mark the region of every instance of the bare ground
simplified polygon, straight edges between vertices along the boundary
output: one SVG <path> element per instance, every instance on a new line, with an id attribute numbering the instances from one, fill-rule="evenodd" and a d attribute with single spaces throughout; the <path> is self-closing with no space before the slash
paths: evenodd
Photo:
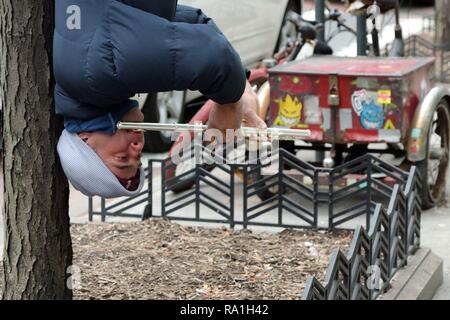
<path id="1" fill-rule="evenodd" d="M 74 292 L 74 299 L 265 299 L 299 299 L 304 288 L 309 275 L 316 275 L 323 280 L 332 250 L 337 247 L 347 248 L 351 240 L 351 233 L 326 233 L 287 231 L 276 234 L 258 234 L 247 231 L 232 231 L 228 229 L 216 229 L 182 226 L 162 220 L 152 220 L 144 223 L 124 224 L 94 224 L 73 226 L 72 231 L 74 251 L 74 264 L 81 268 L 82 289 Z"/>
<path id="2" fill-rule="evenodd" d="M 351 241 L 352 234 L 345 232 L 334 233 L 286 230 L 280 233 L 254 233 L 247 230 L 234 231 L 227 229 L 216 229 L 197 227 L 188 227 L 158 219 L 154 219 L 146 222 L 127 224 L 97 224 L 73 225 L 71 229 L 74 253 L 74 264 L 81 269 L 81 288 L 74 291 L 74 299 L 87 300 L 97 299 L 210 300 L 243 300 L 270 299 L 283 300 L 300 299 L 309 275 L 315 275 L 320 279 L 324 279 L 332 249 L 340 247 L 346 252 Z M 0 263 L 0 296 L 2 289 L 2 272 Z"/>

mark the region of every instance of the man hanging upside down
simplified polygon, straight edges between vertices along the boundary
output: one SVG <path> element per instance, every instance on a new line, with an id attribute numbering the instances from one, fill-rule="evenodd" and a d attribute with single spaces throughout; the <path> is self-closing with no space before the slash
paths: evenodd
<path id="1" fill-rule="evenodd" d="M 145 93 L 178 90 L 197 90 L 215 102 L 209 121 L 209 127 L 223 131 L 240 128 L 243 120 L 247 126 L 265 127 L 264 123 L 257 115 L 258 101 L 246 78 L 246 74 L 238 55 L 211 19 L 207 17 L 198 9 L 177 5 L 177 0 L 56 0 L 56 26 L 54 34 L 54 72 L 56 80 L 55 94 L 56 112 L 64 117 L 65 127 L 58 144 L 58 151 L 65 174 L 75 188 L 88 196 L 100 196 L 107 198 L 138 195 L 144 185 L 144 173 L 140 159 L 144 143 L 143 133 L 130 130 L 116 130 L 117 122 L 142 122 L 144 117 L 136 101 L 129 99 L 137 93 Z"/>

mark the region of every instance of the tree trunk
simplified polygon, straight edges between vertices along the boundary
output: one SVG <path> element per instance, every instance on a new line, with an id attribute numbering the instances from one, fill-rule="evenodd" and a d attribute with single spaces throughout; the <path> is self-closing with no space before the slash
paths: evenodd
<path id="1" fill-rule="evenodd" d="M 445 44 L 450 43 L 450 0 L 435 0 L 436 12 L 436 44 Z"/>
<path id="2" fill-rule="evenodd" d="M 66 285 L 66 271 L 72 262 L 72 252 L 68 211 L 68 184 L 59 163 L 56 151 L 56 143 L 62 128 L 61 119 L 55 118 L 53 94 L 54 80 L 51 66 L 52 38 L 54 26 L 54 0 L 0 0 L 0 56 L 1 60 L 0 81 L 0 92 L 3 106 L 4 168 L 4 221 L 5 225 L 4 272 L 3 299 L 72 299 L 72 293 Z"/>

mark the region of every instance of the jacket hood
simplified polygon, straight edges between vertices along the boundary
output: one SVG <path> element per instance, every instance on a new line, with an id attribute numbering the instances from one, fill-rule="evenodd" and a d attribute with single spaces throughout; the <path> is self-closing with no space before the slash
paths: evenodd
<path id="1" fill-rule="evenodd" d="M 177 4 L 177 0 L 123 0 L 123 3 L 145 11 L 169 20 L 173 20 L 175 16 Z"/>

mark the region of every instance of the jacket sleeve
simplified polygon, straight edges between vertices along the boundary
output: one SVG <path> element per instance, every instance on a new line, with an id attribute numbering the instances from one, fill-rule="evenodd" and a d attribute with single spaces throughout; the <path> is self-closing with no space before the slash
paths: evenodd
<path id="1" fill-rule="evenodd" d="M 178 90 L 198 90 L 211 99 L 221 104 L 237 102 L 241 97 L 245 89 L 246 75 L 239 56 L 229 42 L 212 21 L 198 10 L 180 5 L 173 22 L 113 0 L 108 14 L 110 33 L 110 41 L 113 48 L 114 62 L 118 77 L 132 92 L 139 93 Z"/>
<path id="2" fill-rule="evenodd" d="M 182 22 L 192 24 L 204 24 L 213 23 L 213 20 L 205 15 L 202 11 L 203 10 L 183 5 L 178 5 L 176 9 L 176 13 L 175 17 L 173 21 L 176 22 Z"/>
<path id="3" fill-rule="evenodd" d="M 119 0 L 120 2 L 147 12 L 169 20 L 173 20 L 177 7 L 177 0 Z"/>

